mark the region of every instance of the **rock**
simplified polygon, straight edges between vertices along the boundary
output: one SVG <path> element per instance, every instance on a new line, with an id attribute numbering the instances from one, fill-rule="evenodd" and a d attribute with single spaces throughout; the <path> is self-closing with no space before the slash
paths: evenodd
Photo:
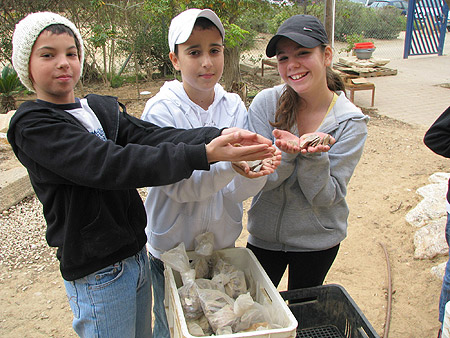
<path id="1" fill-rule="evenodd" d="M 8 129 L 10 120 L 13 115 L 15 112 L 15 110 L 12 110 L 5 114 L 0 114 L 0 132 L 6 133 Z"/>
<path id="2" fill-rule="evenodd" d="M 405 217 L 406 221 L 410 224 L 417 227 L 421 227 L 425 225 L 433 219 L 438 219 L 446 215 L 446 195 L 448 187 L 447 182 L 445 180 L 439 183 L 430 184 L 419 188 L 416 192 L 424 198 L 418 205 L 407 213 Z M 438 175 L 433 177 L 434 181 L 442 176 Z"/>
<path id="3" fill-rule="evenodd" d="M 431 175 L 429 178 L 430 183 L 442 183 L 446 185 L 447 185 L 450 178 L 450 173 L 439 172 Z"/>
<path id="4" fill-rule="evenodd" d="M 445 197 L 439 198 L 426 198 L 419 203 L 416 207 L 412 209 L 406 214 L 405 218 L 407 222 L 413 226 L 418 227 L 424 226 L 434 219 L 438 219 L 446 215 L 446 208 Z"/>
<path id="5" fill-rule="evenodd" d="M 431 268 L 431 274 L 440 280 L 444 280 L 443 279 L 445 273 L 445 269 L 447 262 L 444 262 L 440 264 Z"/>
<path id="6" fill-rule="evenodd" d="M 448 188 L 448 181 L 450 177 L 450 173 L 438 172 L 430 176 L 428 180 L 431 184 L 419 188 L 416 192 L 423 197 L 423 200 L 413 209 L 406 214 L 405 218 L 407 222 L 413 226 L 421 228 L 415 232 L 414 239 L 415 250 L 414 257 L 421 259 L 431 259 L 439 255 L 448 255 L 448 245 L 445 238 L 445 228 L 447 219 L 446 202 L 446 196 Z M 431 273 L 438 278 L 442 280 L 445 272 L 445 267 L 446 261 L 438 266 L 432 268 Z"/>
<path id="7" fill-rule="evenodd" d="M 438 255 L 445 255 L 448 251 L 448 246 L 446 242 L 445 237 L 446 216 L 435 220 L 430 221 L 427 225 L 423 227 L 416 231 L 414 238 L 415 250 L 414 257 L 418 259 L 431 259 Z"/>

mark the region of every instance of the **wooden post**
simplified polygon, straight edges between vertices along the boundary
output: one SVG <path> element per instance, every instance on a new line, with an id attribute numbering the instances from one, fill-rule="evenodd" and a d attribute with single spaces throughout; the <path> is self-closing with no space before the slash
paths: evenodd
<path id="1" fill-rule="evenodd" d="M 335 0 L 326 0 L 325 3 L 324 24 L 325 30 L 327 34 L 329 39 L 329 43 L 332 48 L 334 47 L 334 28 L 335 4 Z"/>

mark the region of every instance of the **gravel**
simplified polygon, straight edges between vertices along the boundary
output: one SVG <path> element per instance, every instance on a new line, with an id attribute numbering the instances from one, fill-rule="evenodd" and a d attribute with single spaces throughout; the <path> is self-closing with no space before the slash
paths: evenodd
<path id="1" fill-rule="evenodd" d="M 1 245 L 0 256 L 0 281 L 10 277 L 12 270 L 30 269 L 39 273 L 47 267 L 60 265 L 56 255 L 56 248 L 49 247 L 45 239 L 46 225 L 42 210 L 42 205 L 34 194 L 33 196 L 25 199 L 8 209 L 0 213 L 0 241 Z M 144 200 L 146 196 L 146 188 L 137 189 Z"/>
<path id="2" fill-rule="evenodd" d="M 36 196 L 25 199 L 19 203 L 0 214 L 0 241 L 1 245 L 0 256 L 0 281 L 7 277 L 11 271 L 25 268 L 40 272 L 49 266 L 58 263 L 56 256 L 56 248 L 49 247 L 45 239 L 46 223 L 42 211 L 42 206 Z"/>

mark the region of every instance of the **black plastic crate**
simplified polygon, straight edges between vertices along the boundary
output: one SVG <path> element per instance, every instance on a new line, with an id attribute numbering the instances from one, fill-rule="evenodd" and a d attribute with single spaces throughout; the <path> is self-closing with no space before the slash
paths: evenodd
<path id="1" fill-rule="evenodd" d="M 342 286 L 334 284 L 329 284 L 316 287 L 280 292 L 281 296 L 289 302 L 288 306 L 298 322 L 297 333 L 297 338 L 380 338 L 369 322 L 353 300 Z"/>

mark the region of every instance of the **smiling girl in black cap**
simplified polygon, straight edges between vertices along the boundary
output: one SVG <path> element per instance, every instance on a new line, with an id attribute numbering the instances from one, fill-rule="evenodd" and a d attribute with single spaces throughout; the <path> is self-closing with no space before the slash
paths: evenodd
<path id="1" fill-rule="evenodd" d="M 279 74 L 285 83 L 262 91 L 254 99 L 249 109 L 249 127 L 267 138 L 272 138 L 282 151 L 282 163 L 273 174 L 269 175 L 262 191 L 254 197 L 248 215 L 248 230 L 250 234 L 247 246 L 253 251 L 275 285 L 279 283 L 287 266 L 289 266 L 288 290 L 321 285 L 338 252 L 340 242 L 346 237 L 347 229 L 348 208 L 345 199 L 348 183 L 361 156 L 366 138 L 368 117 L 346 98 L 342 81 L 331 69 L 332 53 L 324 27 L 317 18 L 307 15 L 295 15 L 284 22 L 274 37 L 269 41 L 266 51 L 268 57 L 277 56 Z M 331 135 L 331 145 L 300 146 L 304 138 L 312 133 L 317 134 L 322 140 L 325 135 Z"/>

